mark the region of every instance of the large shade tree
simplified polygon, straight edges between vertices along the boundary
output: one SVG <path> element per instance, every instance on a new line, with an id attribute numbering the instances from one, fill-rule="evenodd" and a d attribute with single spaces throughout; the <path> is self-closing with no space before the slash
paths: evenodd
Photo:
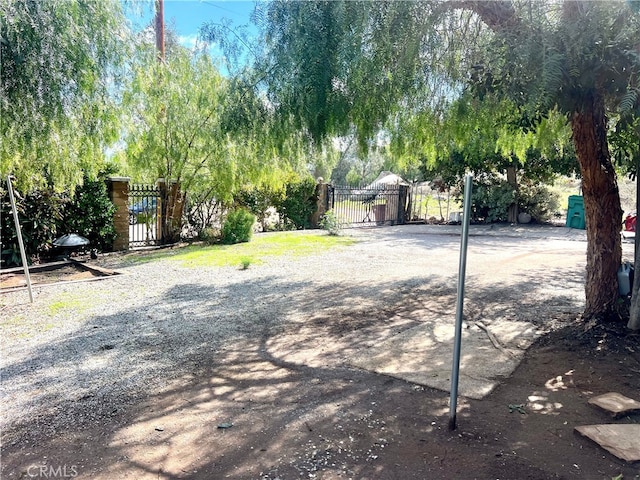
<path id="1" fill-rule="evenodd" d="M 530 17 L 509 2 L 494 3 L 470 2 L 470 6 L 496 33 L 492 45 L 504 46 L 506 52 L 497 59 L 489 57 L 489 63 L 480 76 L 495 83 L 488 90 L 503 90 L 511 97 L 524 90 L 527 94 L 522 109 L 533 119 L 551 107 L 556 107 L 568 117 L 581 174 L 588 239 L 585 318 L 614 316 L 618 295 L 616 274 L 621 260 L 620 229 L 622 214 L 615 170 L 612 160 L 609 138 L 610 119 L 619 115 L 618 109 L 621 105 L 626 115 L 636 102 L 640 68 L 640 17 L 629 2 L 599 2 L 567 1 L 560 4 L 537 4 L 529 6 Z M 521 58 L 526 60 L 526 71 L 514 78 L 509 78 L 510 70 Z M 525 40 L 517 40 L 518 31 L 522 35 Z M 533 22 L 532 18 L 546 20 Z M 518 53 L 517 46 L 524 50 Z"/>
<path id="2" fill-rule="evenodd" d="M 173 42 L 167 42 L 166 59 L 158 61 L 155 49 L 143 33 L 132 66 L 132 74 L 124 94 L 124 103 L 131 113 L 126 130 L 126 149 L 119 154 L 128 174 L 137 180 L 152 183 L 161 178 L 179 187 L 193 205 L 215 204 L 229 205 L 238 191 L 246 185 L 274 184 L 279 173 L 290 172 L 293 163 L 280 154 L 281 150 L 292 153 L 299 144 L 299 136 L 292 135 L 283 140 L 283 135 L 278 135 L 267 106 L 254 90 L 246 86 L 247 77 L 225 77 L 220 73 L 217 63 L 206 50 L 191 51 Z M 180 210 L 183 204 L 176 188 L 167 189 L 162 200 L 163 216 L 167 220 L 163 226 L 163 237 L 170 242 L 179 235 Z M 276 139 L 284 144 L 276 149 Z"/>
<path id="3" fill-rule="evenodd" d="M 0 171 L 3 175 L 13 173 L 20 189 L 27 190 L 50 183 L 60 190 L 80 182 L 85 172 L 97 172 L 106 146 L 118 138 L 118 115 L 115 98 L 117 83 L 126 56 L 128 32 L 120 1 L 114 0 L 79 0 L 62 2 L 54 0 L 0 0 L 0 135 Z"/>
<path id="4" fill-rule="evenodd" d="M 265 34 L 269 47 L 266 58 L 273 101 L 286 113 L 296 115 L 314 137 L 343 132 L 355 124 L 363 139 L 370 138 L 383 122 L 400 109 L 414 109 L 418 100 L 437 112 L 442 105 L 457 97 L 466 86 L 472 86 L 476 94 L 508 99 L 517 107 L 523 128 L 535 128 L 551 109 L 557 109 L 569 122 L 582 177 L 588 238 L 585 318 L 614 318 L 618 295 L 616 273 L 621 261 L 620 231 L 622 211 L 609 140 L 609 120 L 618 114 L 618 107 L 625 104 L 627 112 L 637 107 L 640 69 L 640 15 L 634 2 L 550 1 L 451 1 L 379 2 L 272 2 L 267 5 Z"/>

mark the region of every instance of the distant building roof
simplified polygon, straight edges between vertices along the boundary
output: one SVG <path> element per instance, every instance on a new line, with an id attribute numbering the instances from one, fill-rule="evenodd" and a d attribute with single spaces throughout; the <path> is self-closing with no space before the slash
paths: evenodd
<path id="1" fill-rule="evenodd" d="M 382 171 L 379 175 L 367 188 L 374 188 L 379 187 L 385 185 L 404 185 L 406 186 L 411 185 L 402 178 L 402 177 L 389 171 Z"/>

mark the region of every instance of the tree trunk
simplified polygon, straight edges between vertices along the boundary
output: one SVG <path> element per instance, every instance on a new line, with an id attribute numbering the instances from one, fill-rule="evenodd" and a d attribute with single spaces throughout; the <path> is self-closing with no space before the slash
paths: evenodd
<path id="1" fill-rule="evenodd" d="M 182 217 L 184 201 L 184 196 L 180 190 L 180 184 L 172 180 L 168 185 L 164 179 L 159 179 L 157 183 L 160 191 L 161 211 L 159 223 L 160 242 L 163 244 L 169 244 L 179 242 L 182 225 Z"/>
<path id="2" fill-rule="evenodd" d="M 607 143 L 607 121 L 603 100 L 596 92 L 592 92 L 589 98 L 584 101 L 582 108 L 572 114 L 571 121 L 573 140 L 581 170 L 587 234 L 587 260 L 585 292 L 586 296 L 585 319 L 597 318 L 602 319 L 614 318 L 615 307 L 618 297 L 617 271 L 621 263 L 621 242 L 620 233 L 622 221 L 622 211 L 616 177 Z"/>

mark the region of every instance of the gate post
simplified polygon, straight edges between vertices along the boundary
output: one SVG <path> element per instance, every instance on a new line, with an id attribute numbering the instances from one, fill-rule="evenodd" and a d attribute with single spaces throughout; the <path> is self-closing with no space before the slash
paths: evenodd
<path id="1" fill-rule="evenodd" d="M 113 251 L 129 250 L 129 210 L 128 205 L 129 185 L 130 177 L 110 177 L 106 180 L 109 197 L 116 208 L 114 215 L 114 227 L 116 231 L 116 237 L 113 244 Z"/>
<path id="2" fill-rule="evenodd" d="M 409 187 L 405 185 L 399 185 L 398 200 L 398 224 L 402 225 L 406 223 L 407 213 L 407 205 L 408 193 Z"/>
<path id="3" fill-rule="evenodd" d="M 166 228 L 165 225 L 165 217 L 167 214 L 168 193 L 167 188 L 167 184 L 164 178 L 159 178 L 156 182 L 159 193 L 159 198 L 157 204 L 157 216 L 156 235 L 158 244 L 164 244 Z"/>
<path id="4" fill-rule="evenodd" d="M 312 228 L 319 228 L 321 219 L 328 209 L 328 184 L 324 183 L 323 178 L 319 176 L 318 181 L 316 188 L 316 205 L 315 212 L 311 215 L 310 222 Z"/>

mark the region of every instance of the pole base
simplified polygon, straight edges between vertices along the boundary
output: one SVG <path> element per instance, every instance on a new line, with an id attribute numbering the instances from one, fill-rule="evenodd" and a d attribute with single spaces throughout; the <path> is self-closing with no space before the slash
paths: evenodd
<path id="1" fill-rule="evenodd" d="M 449 422 L 448 427 L 450 431 L 456 430 L 456 415 L 455 415 L 449 419 Z"/>

